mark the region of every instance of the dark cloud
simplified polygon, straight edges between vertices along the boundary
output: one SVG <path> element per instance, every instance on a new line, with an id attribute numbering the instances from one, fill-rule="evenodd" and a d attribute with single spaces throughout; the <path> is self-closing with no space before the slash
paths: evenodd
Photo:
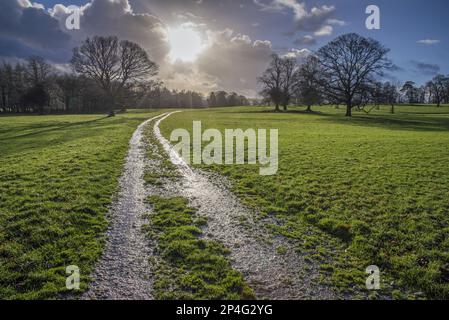
<path id="1" fill-rule="evenodd" d="M 27 51 L 29 54 L 38 53 L 44 55 L 49 55 L 58 60 L 64 59 L 68 53 L 67 48 L 70 41 L 70 36 L 63 32 L 60 28 L 58 22 L 41 6 L 35 4 L 31 4 L 28 0 L 8 0 L 0 2 L 0 40 L 2 43 L 1 55 L 6 56 L 10 56 L 16 52 L 16 56 L 25 56 Z M 59 50 L 59 57 L 54 55 L 55 50 Z"/>
<path id="2" fill-rule="evenodd" d="M 413 60 L 412 59 L 411 63 L 415 69 L 415 71 L 423 75 L 428 75 L 432 76 L 438 74 L 440 70 L 440 66 L 436 64 L 433 64 L 421 62 Z"/>
<path id="3" fill-rule="evenodd" d="M 82 12 L 79 31 L 70 31 L 74 44 L 78 44 L 87 37 L 91 37 L 96 35 L 103 36 L 108 36 L 112 35 L 138 43 L 144 47 L 150 54 L 151 58 L 159 63 L 163 62 L 163 60 L 168 53 L 169 49 L 166 26 L 159 18 L 152 14 L 147 13 L 137 14 L 133 12 L 132 8 L 127 0 L 93 0 L 82 8 Z M 64 29 L 66 19 L 70 13 L 68 9 L 62 5 L 56 5 L 53 10 L 53 16 L 59 21 L 60 27 Z"/>
<path id="4" fill-rule="evenodd" d="M 60 4 L 46 10 L 42 5 L 32 4 L 27 0 L 1 0 L 0 5 L 0 58 L 25 58 L 31 55 L 39 55 L 62 66 L 70 60 L 72 47 L 79 46 L 84 39 L 97 35 L 112 35 L 138 43 L 148 51 L 151 58 L 160 65 L 160 76 L 169 87 L 179 89 L 191 89 L 204 92 L 221 89 L 255 96 L 257 91 L 257 78 L 269 63 L 270 57 L 275 51 L 269 41 L 252 39 L 247 35 L 225 28 L 210 25 L 202 20 L 202 11 L 183 11 L 183 7 L 188 6 L 203 9 L 217 8 L 220 4 L 214 1 L 172 1 L 168 6 L 166 1 L 155 0 L 151 2 L 145 1 L 150 8 L 136 12 L 128 0 L 90 0 L 81 9 L 80 30 L 66 30 L 66 18 L 73 13 L 64 5 Z M 202 35 L 205 47 L 194 62 L 172 62 L 169 58 L 170 47 L 167 24 L 173 27 L 173 23 L 156 13 L 164 5 L 171 19 L 175 18 Z M 235 2 L 224 0 L 231 10 L 230 6 L 236 6 Z M 155 3 L 155 11 L 150 7 Z M 290 55 L 297 53 L 292 51 Z"/>

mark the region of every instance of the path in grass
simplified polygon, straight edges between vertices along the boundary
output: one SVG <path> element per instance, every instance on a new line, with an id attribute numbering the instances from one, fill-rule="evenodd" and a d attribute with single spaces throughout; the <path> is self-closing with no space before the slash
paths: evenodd
<path id="1" fill-rule="evenodd" d="M 223 177 L 205 172 L 195 168 L 190 168 L 171 147 L 170 143 L 161 135 L 159 127 L 160 123 L 176 112 L 172 112 L 158 119 L 154 126 L 154 134 L 169 155 L 171 161 L 181 173 L 181 186 L 179 191 L 181 195 L 189 200 L 192 206 L 198 209 L 198 214 L 208 218 L 207 228 L 204 233 L 206 237 L 220 241 L 230 250 L 230 257 L 233 268 L 241 272 L 259 299 L 329 299 L 336 298 L 334 292 L 316 281 L 318 274 L 317 268 L 311 267 L 308 263 L 308 269 L 303 268 L 306 264 L 303 258 L 285 238 L 271 236 L 261 223 L 254 221 L 250 210 L 244 207 L 240 202 L 229 190 L 229 185 Z"/>
<path id="2" fill-rule="evenodd" d="M 148 210 L 145 200 L 148 195 L 145 190 L 143 177 L 145 165 L 144 143 L 142 139 L 142 133 L 146 125 L 163 115 L 159 115 L 146 121 L 139 126 L 132 136 L 124 170 L 120 180 L 120 192 L 110 214 L 111 226 L 107 234 L 108 240 L 103 254 L 92 275 L 94 282 L 90 284 L 90 289 L 83 297 L 87 299 L 111 299 L 115 300 L 132 299 L 147 300 L 153 298 L 151 291 L 151 270 L 148 259 L 152 254 L 150 245 L 141 230 L 144 223 L 144 215 Z"/>

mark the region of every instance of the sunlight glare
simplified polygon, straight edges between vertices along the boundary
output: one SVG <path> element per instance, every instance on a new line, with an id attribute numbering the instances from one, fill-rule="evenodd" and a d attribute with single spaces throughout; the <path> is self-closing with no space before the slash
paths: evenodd
<path id="1" fill-rule="evenodd" d="M 193 62 L 201 52 L 203 50 L 203 46 L 201 38 L 199 34 L 195 31 L 185 26 L 181 26 L 173 29 L 169 29 L 169 37 L 170 45 L 171 49 L 169 54 L 172 61 L 173 62 L 180 60 L 184 62 Z"/>

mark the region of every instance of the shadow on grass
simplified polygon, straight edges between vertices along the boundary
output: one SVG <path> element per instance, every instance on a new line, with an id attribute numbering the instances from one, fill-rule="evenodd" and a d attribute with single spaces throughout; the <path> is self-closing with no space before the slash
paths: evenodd
<path id="1" fill-rule="evenodd" d="M 346 117 L 338 115 L 322 114 L 325 118 L 326 121 L 331 121 L 336 123 L 355 126 L 374 127 L 383 128 L 393 130 L 418 131 L 435 131 L 440 132 L 449 131 L 449 118 L 430 116 L 434 114 L 427 113 L 425 117 L 415 117 L 408 115 L 359 115 L 357 114 L 352 117 Z"/>
<path id="2" fill-rule="evenodd" d="M 80 139 L 101 135 L 108 130 L 113 130 L 114 126 L 123 122 L 127 122 L 129 118 L 121 118 L 108 121 L 100 121 L 105 119 L 103 116 L 102 118 L 62 125 L 44 130 L 40 130 L 21 135 L 4 138 L 0 138 L 0 154 L 2 158 L 7 157 L 14 156 L 23 152 L 42 149 L 49 147 L 54 147 L 68 143 Z"/>
<path id="3" fill-rule="evenodd" d="M 38 128 L 43 130 L 34 131 L 24 134 L 16 135 L 4 138 L 2 138 L 3 141 L 23 138 L 51 132 L 54 131 L 66 130 L 67 129 L 73 127 L 81 126 L 95 123 L 108 118 L 107 116 L 96 119 L 87 121 L 75 122 L 66 122 L 62 124 L 62 126 L 60 122 L 54 122 L 47 125 L 38 124 L 34 124 L 26 126 L 21 127 L 20 130 L 14 129 L 16 132 L 33 130 Z M 5 133 L 10 131 L 12 129 L 8 129 L 8 131 L 4 130 L 5 131 L 0 131 L 0 133 Z"/>
<path id="4" fill-rule="evenodd" d="M 313 110 L 310 112 L 306 110 L 298 110 L 276 111 L 273 109 L 268 109 L 261 107 L 255 107 L 255 110 L 233 111 L 222 110 L 218 113 L 237 114 L 262 114 L 274 116 L 275 115 L 292 115 L 315 116 L 322 117 L 323 120 L 346 125 L 383 128 L 393 130 L 418 131 L 430 131 L 443 132 L 449 130 L 449 117 L 444 117 L 449 113 L 443 111 L 427 112 L 400 111 L 395 114 L 367 114 L 355 111 L 352 117 L 345 117 L 343 108 L 337 109 L 333 107 L 329 107 L 329 111 L 326 112 Z M 287 121 L 301 121 L 301 119 L 292 118 Z M 285 121 L 285 119 L 278 119 L 274 118 L 269 120 Z"/>

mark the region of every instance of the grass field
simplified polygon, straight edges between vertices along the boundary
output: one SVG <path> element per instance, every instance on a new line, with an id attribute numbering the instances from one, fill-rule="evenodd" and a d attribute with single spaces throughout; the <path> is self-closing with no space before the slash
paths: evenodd
<path id="1" fill-rule="evenodd" d="M 357 112 L 353 118 L 345 118 L 343 109 L 331 107 L 316 107 L 313 114 L 302 113 L 299 108 L 287 113 L 274 113 L 266 108 L 253 107 L 190 111 L 176 114 L 162 123 L 161 128 L 167 139 L 172 129 L 183 128 L 191 130 L 193 120 L 202 120 L 203 129 L 272 128 L 279 129 L 279 173 L 273 176 L 259 176 L 257 166 L 220 166 L 206 167 L 230 177 L 235 193 L 249 205 L 259 209 L 261 219 L 265 215 L 275 215 L 281 224 L 271 226 L 273 231 L 295 240 L 299 251 L 307 255 L 310 263 L 321 263 L 322 281 L 330 283 L 343 291 L 363 297 L 368 295 L 365 287 L 366 269 L 369 265 L 376 265 L 381 269 L 382 296 L 397 298 L 449 298 L 449 107 L 399 106 L 393 116 L 387 106 L 368 114 Z"/>
<path id="2" fill-rule="evenodd" d="M 377 296 L 365 290 L 366 266 L 375 265 L 380 267 L 382 283 L 381 297 L 406 298 L 449 298 L 449 107 L 399 106 L 393 116 L 386 106 L 369 114 L 358 113 L 352 118 L 344 118 L 344 110 L 331 107 L 316 107 L 313 114 L 303 113 L 299 107 L 288 113 L 273 113 L 269 108 L 249 107 L 201 110 L 190 110 L 174 115 L 162 122 L 161 128 L 166 137 L 175 128 L 191 129 L 193 120 L 201 120 L 204 128 L 221 129 L 250 128 L 279 129 L 279 172 L 273 176 L 260 176 L 257 165 L 204 167 L 226 175 L 233 184 L 233 191 L 246 203 L 259 211 L 261 220 L 269 214 L 280 222 L 269 226 L 273 233 L 290 238 L 309 263 L 321 265 L 321 280 L 355 297 Z M 110 119 L 99 115 L 73 116 L 36 116 L 0 117 L 0 299 L 54 299 L 65 293 L 66 267 L 74 264 L 81 268 L 82 288 L 86 288 L 88 276 L 103 249 L 108 209 L 117 190 L 117 179 L 120 175 L 129 140 L 137 125 L 157 112 L 130 112 Z M 203 284 L 194 298 L 250 296 L 249 290 L 229 267 L 225 248 L 212 241 L 205 248 L 192 209 L 181 199 L 154 198 L 149 199 L 156 209 L 150 225 L 167 262 L 172 263 L 170 252 L 174 245 L 172 232 L 186 238 L 194 257 L 207 261 L 207 252 L 213 252 L 211 270 L 221 263 L 228 278 L 215 277 L 213 288 Z M 182 267 L 192 273 L 182 281 L 201 280 L 205 276 L 188 254 Z M 188 297 L 183 295 L 167 296 L 164 287 L 171 275 L 164 275 L 157 284 L 161 298 Z M 148 172 L 145 178 L 148 183 L 157 185 L 159 176 L 163 173 L 164 178 L 176 178 L 174 174 L 164 171 L 158 175 Z M 185 225 L 171 225 L 179 218 Z"/>
<path id="3" fill-rule="evenodd" d="M 103 234 L 107 226 L 106 213 L 116 191 L 129 140 L 137 125 L 157 113 L 143 112 L 131 112 L 114 118 L 106 118 L 101 115 L 0 117 L 0 299 L 52 299 L 64 292 L 66 279 L 65 268 L 70 265 L 76 265 L 81 268 L 82 288 L 86 288 L 86 278 L 101 253 L 104 241 Z"/>

